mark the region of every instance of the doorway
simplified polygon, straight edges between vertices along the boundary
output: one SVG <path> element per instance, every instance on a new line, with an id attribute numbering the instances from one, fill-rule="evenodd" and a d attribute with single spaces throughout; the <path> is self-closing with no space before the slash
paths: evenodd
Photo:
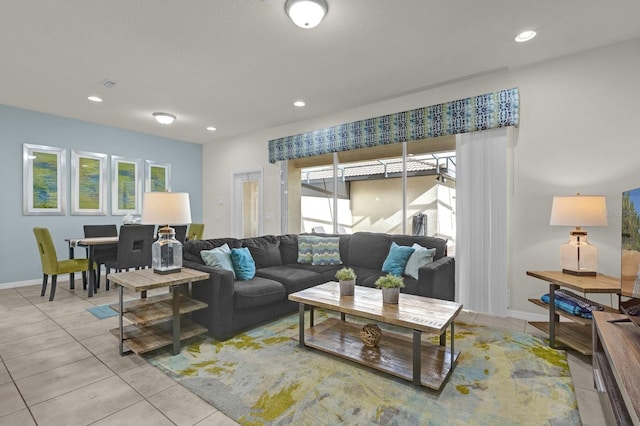
<path id="1" fill-rule="evenodd" d="M 233 235 L 238 238 L 248 238 L 262 235 L 263 221 L 262 213 L 263 187 L 263 173 L 262 169 L 256 169 L 247 171 L 234 173 L 232 181 L 233 185 L 232 225 Z"/>

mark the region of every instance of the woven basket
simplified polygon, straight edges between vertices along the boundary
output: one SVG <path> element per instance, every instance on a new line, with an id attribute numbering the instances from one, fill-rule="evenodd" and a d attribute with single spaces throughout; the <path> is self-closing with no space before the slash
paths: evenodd
<path id="1" fill-rule="evenodd" d="M 377 347 L 382 337 L 382 332 L 378 325 L 374 324 L 366 324 L 362 329 L 360 333 L 360 337 L 366 347 Z"/>

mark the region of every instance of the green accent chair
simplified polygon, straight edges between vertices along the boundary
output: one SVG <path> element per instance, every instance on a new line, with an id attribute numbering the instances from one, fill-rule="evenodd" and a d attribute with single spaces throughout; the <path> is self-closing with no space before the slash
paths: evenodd
<path id="1" fill-rule="evenodd" d="M 37 243 L 41 261 L 43 274 L 41 297 L 45 295 L 49 275 L 53 276 L 49 301 L 53 301 L 54 299 L 57 282 L 57 276 L 60 274 L 69 274 L 77 272 L 82 272 L 83 282 L 85 285 L 87 281 L 87 272 L 89 268 L 88 259 L 71 259 L 58 261 L 54 243 L 51 237 L 50 231 L 46 228 L 33 227 L 33 230 Z"/>
<path id="2" fill-rule="evenodd" d="M 202 240 L 204 231 L 204 224 L 201 224 L 194 223 L 190 224 L 189 229 L 187 235 L 187 240 Z"/>

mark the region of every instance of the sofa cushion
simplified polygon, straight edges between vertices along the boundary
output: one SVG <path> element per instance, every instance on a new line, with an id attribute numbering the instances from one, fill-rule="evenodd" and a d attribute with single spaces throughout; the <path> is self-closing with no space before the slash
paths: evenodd
<path id="1" fill-rule="evenodd" d="M 255 262 L 257 269 L 274 266 L 281 266 L 282 264 L 280 250 L 280 241 L 268 239 L 256 239 L 252 239 L 243 241 L 243 245 L 248 248 Z"/>
<path id="2" fill-rule="evenodd" d="M 352 235 L 349 242 L 348 259 L 347 265 L 352 267 L 356 266 L 380 271 L 384 261 L 388 253 L 391 241 L 387 234 L 366 232 L 359 232 Z"/>
<path id="3" fill-rule="evenodd" d="M 415 249 L 411 255 L 406 265 L 405 269 L 404 274 L 417 280 L 419 279 L 418 273 L 419 269 L 427 264 L 432 262 L 436 252 L 436 248 L 427 248 L 423 247 L 418 244 L 414 243 L 411 247 Z"/>
<path id="4" fill-rule="evenodd" d="M 256 307 L 280 302 L 286 299 L 287 294 L 285 288 L 281 283 L 261 277 L 255 277 L 247 281 L 234 281 L 234 307 L 237 309 L 243 309 Z"/>
<path id="5" fill-rule="evenodd" d="M 379 270 L 375 270 L 371 269 L 354 267 L 353 268 L 357 275 L 357 285 L 373 288 L 375 287 L 375 282 L 378 278 L 386 275 L 387 274 Z"/>
<path id="6" fill-rule="evenodd" d="M 231 271 L 235 278 L 235 273 L 233 263 L 231 257 L 231 250 L 226 243 L 221 246 L 214 248 L 210 250 L 202 250 L 200 254 L 203 260 L 207 266 L 218 267 L 227 270 Z"/>
<path id="7" fill-rule="evenodd" d="M 321 274 L 307 269 L 299 268 L 295 268 L 287 266 L 278 266 L 274 267 L 259 269 L 256 273 L 257 276 L 270 279 L 281 283 L 285 287 L 288 294 L 325 282 Z"/>
<path id="8" fill-rule="evenodd" d="M 236 278 L 240 280 L 248 280 L 252 279 L 255 275 L 256 269 L 255 263 L 247 246 L 242 248 L 237 248 L 231 249 L 231 258 Z"/>
<path id="9" fill-rule="evenodd" d="M 313 251 L 312 258 L 312 265 L 338 265 L 342 264 L 339 247 L 340 239 L 339 237 L 318 237 L 312 244 Z"/>
<path id="10" fill-rule="evenodd" d="M 392 241 L 387 257 L 383 263 L 382 271 L 397 276 L 402 276 L 409 258 L 415 250 L 414 248 L 406 246 L 401 246 Z"/>
<path id="11" fill-rule="evenodd" d="M 289 234 L 285 235 L 282 235 L 278 237 L 281 258 L 282 265 L 292 264 L 297 262 L 298 252 L 298 236 L 295 234 Z"/>

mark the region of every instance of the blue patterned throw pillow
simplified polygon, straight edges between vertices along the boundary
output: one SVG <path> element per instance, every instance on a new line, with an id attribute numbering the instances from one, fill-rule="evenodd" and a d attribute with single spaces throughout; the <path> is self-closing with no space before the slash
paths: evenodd
<path id="1" fill-rule="evenodd" d="M 231 257 L 235 273 L 237 279 L 245 281 L 251 279 L 255 276 L 256 268 L 255 263 L 247 246 L 242 248 L 237 248 L 231 249 Z"/>
<path id="2" fill-rule="evenodd" d="M 307 264 L 311 264 L 313 259 L 313 245 L 316 239 L 321 238 L 317 236 L 303 235 L 298 235 L 298 254 L 297 263 Z"/>
<path id="3" fill-rule="evenodd" d="M 407 263 L 414 250 L 412 247 L 404 246 L 400 246 L 394 242 L 392 242 L 388 255 L 383 264 L 382 271 L 398 276 L 402 276 L 404 272 Z"/>
<path id="4" fill-rule="evenodd" d="M 312 260 L 312 265 L 337 265 L 342 264 L 339 248 L 340 237 L 318 237 L 312 245 L 313 249 Z"/>

